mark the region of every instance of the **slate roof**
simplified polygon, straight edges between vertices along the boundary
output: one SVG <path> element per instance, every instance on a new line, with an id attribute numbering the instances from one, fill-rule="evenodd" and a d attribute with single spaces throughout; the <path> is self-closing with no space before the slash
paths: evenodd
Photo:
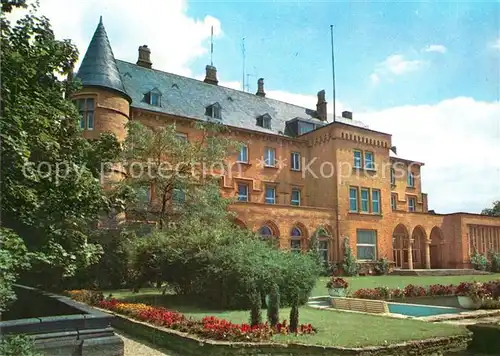
<path id="1" fill-rule="evenodd" d="M 83 86 L 95 86 L 114 90 L 122 94 L 128 99 L 131 100 L 124 88 L 116 63 L 109 40 L 106 33 L 101 17 L 100 21 L 96 29 L 85 55 L 83 59 L 76 77 L 80 79 Z"/>

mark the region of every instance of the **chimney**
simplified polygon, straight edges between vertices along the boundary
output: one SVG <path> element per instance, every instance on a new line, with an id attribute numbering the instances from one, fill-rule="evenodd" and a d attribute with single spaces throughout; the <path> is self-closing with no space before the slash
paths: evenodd
<path id="1" fill-rule="evenodd" d="M 211 65 L 207 65 L 206 68 L 206 76 L 204 80 L 205 83 L 216 85 L 218 84 L 217 75 L 217 68 Z"/>
<path id="2" fill-rule="evenodd" d="M 146 44 L 142 46 L 140 46 L 138 50 L 139 52 L 138 60 L 136 64 L 142 67 L 151 69 L 152 67 L 152 63 L 150 57 L 151 51 Z"/>
<path id="3" fill-rule="evenodd" d="M 259 78 L 257 82 L 258 89 L 257 90 L 256 95 L 258 96 L 265 97 L 266 94 L 264 90 L 264 78 Z"/>
<path id="4" fill-rule="evenodd" d="M 343 111 L 342 113 L 342 117 L 348 119 L 352 120 L 352 112 L 348 111 Z"/>
<path id="5" fill-rule="evenodd" d="M 322 90 L 317 93 L 318 100 L 317 105 L 317 117 L 322 121 L 327 121 L 327 103 L 325 99 L 325 90 Z"/>

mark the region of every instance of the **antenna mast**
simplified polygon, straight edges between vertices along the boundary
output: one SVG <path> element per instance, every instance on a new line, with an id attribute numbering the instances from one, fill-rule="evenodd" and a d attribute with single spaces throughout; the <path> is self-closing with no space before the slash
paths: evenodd
<path id="1" fill-rule="evenodd" d="M 245 50 L 245 39 L 243 36 L 242 43 L 242 56 L 243 60 L 242 77 L 243 81 L 242 82 L 242 90 L 245 91 L 245 55 L 246 57 Z"/>
<path id="2" fill-rule="evenodd" d="M 331 41 L 332 69 L 333 99 L 333 120 L 335 123 L 336 119 L 336 94 L 335 73 L 335 67 L 334 46 L 334 42 L 333 25 L 330 25 L 331 33 Z"/>
<path id="3" fill-rule="evenodd" d="M 211 66 L 213 66 L 213 24 L 211 27 Z"/>

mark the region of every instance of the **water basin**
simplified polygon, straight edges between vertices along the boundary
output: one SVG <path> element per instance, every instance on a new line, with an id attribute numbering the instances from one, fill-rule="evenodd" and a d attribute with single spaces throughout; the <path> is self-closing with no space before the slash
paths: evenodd
<path id="1" fill-rule="evenodd" d="M 444 314 L 457 314 L 463 312 L 464 310 L 457 308 L 440 306 L 428 305 L 413 304 L 399 303 L 389 302 L 387 303 L 390 313 L 416 317 L 425 317 Z"/>

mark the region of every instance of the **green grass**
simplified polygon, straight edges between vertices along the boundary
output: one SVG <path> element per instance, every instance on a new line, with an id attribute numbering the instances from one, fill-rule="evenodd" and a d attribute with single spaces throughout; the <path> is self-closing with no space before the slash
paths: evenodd
<path id="1" fill-rule="evenodd" d="M 350 277 L 346 278 L 349 283 L 349 288 L 351 292 L 363 288 L 373 288 L 383 286 L 391 288 L 404 287 L 409 284 L 413 284 L 423 286 L 427 286 L 433 284 L 458 284 L 464 281 L 477 281 L 484 282 L 494 280 L 500 278 L 500 274 L 495 274 L 491 275 L 454 276 L 380 276 L 370 276 Z M 326 283 L 329 278 L 327 277 L 321 277 L 318 281 L 311 294 L 313 296 L 323 296 L 328 295 L 328 291 L 326 287 Z"/>
<path id="2" fill-rule="evenodd" d="M 351 347 L 373 345 L 381 345 L 413 340 L 417 340 L 440 336 L 459 335 L 467 332 L 465 328 L 446 324 L 436 324 L 414 320 L 397 319 L 380 316 L 342 312 L 338 311 L 320 310 L 304 306 L 300 311 L 300 323 L 310 323 L 319 331 L 315 334 L 296 337 L 279 335 L 274 337 L 274 341 L 285 342 L 294 342 L 310 344 Z M 164 307 L 181 312 L 188 316 L 195 318 L 200 318 L 211 315 L 238 323 L 248 322 L 249 311 L 236 311 L 210 310 L 199 307 L 182 296 L 172 295 L 162 295 L 155 289 L 146 289 L 135 295 L 126 290 L 112 291 L 114 297 L 130 302 L 137 302 Z M 280 319 L 289 319 L 289 308 L 283 308 L 280 313 Z M 264 319 L 267 314 L 264 309 L 262 313 Z"/>

